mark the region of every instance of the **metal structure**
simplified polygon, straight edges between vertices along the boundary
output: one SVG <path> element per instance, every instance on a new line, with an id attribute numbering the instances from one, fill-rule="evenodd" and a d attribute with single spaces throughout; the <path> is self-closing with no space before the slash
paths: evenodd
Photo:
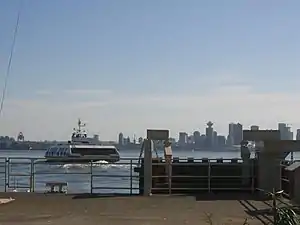
<path id="1" fill-rule="evenodd" d="M 281 162 L 284 161 L 287 156 L 290 152 L 300 151 L 300 141 L 288 140 L 281 140 L 280 131 L 278 130 L 243 130 L 243 137 L 244 141 L 254 141 L 259 143 L 260 148 L 258 154 L 257 160 L 258 172 L 258 188 L 271 192 L 275 189 L 276 190 L 282 190 L 282 169 Z"/>
<path id="2" fill-rule="evenodd" d="M 107 166 L 109 164 L 95 162 L 90 164 L 82 171 L 76 170 L 72 171 L 68 170 L 48 169 L 49 165 L 43 162 L 41 158 L 0 158 L 0 176 L 4 176 L 3 183 L 0 183 L 0 188 L 3 187 L 3 191 L 11 191 L 15 190 L 19 191 L 44 192 L 46 183 L 53 182 L 66 182 L 71 183 L 68 177 L 62 178 L 63 175 L 73 176 L 74 175 L 83 177 L 90 181 L 90 184 L 86 192 L 93 194 L 107 190 L 114 193 L 139 194 L 139 179 L 144 177 L 134 172 L 134 168 L 137 166 L 138 158 L 122 158 L 119 163 L 111 164 L 115 167 L 119 165 L 128 169 L 120 174 L 112 174 L 107 171 L 104 173 L 99 174 L 96 168 L 100 165 Z M 163 176 L 151 176 L 151 182 L 152 184 L 152 179 L 165 177 L 168 183 L 168 186 L 159 188 L 150 186 L 151 190 L 164 190 L 170 194 L 175 190 L 179 190 L 190 189 L 188 188 L 178 188 L 172 185 L 172 180 L 175 178 L 188 178 L 192 179 L 203 178 L 207 181 L 207 188 L 200 188 L 196 189 L 209 192 L 219 190 L 210 186 L 212 179 L 219 177 L 211 174 L 211 169 L 208 169 L 208 174 L 204 176 L 188 175 L 172 175 L 172 173 L 167 173 Z M 193 162 L 189 162 L 189 159 L 178 159 L 173 158 L 172 166 L 181 165 L 193 165 L 200 162 L 209 167 L 218 162 L 221 163 L 229 163 L 233 165 L 241 163 L 241 159 L 224 159 L 220 162 L 220 159 L 193 159 Z M 242 187 L 238 188 L 236 187 L 218 188 L 221 190 L 240 190 L 255 191 L 254 181 L 255 177 L 251 173 L 251 184 L 248 188 Z M 106 182 L 102 182 L 111 178 L 117 179 L 113 183 L 118 184 L 118 180 L 121 182 L 127 181 L 127 185 L 105 186 Z M 223 177 L 225 178 L 232 179 L 236 178 L 237 179 L 244 176 L 233 176 L 231 173 Z M 159 165 L 168 166 L 165 160 L 158 163 L 152 163 L 153 166 Z M 16 171 L 14 171 L 13 167 L 21 167 L 28 168 Z M 72 192 L 71 184 L 68 189 L 71 194 Z M 58 168 L 51 164 L 50 168 Z M 54 179 L 56 174 L 58 178 Z M 253 172 L 253 164 L 251 169 Z"/>

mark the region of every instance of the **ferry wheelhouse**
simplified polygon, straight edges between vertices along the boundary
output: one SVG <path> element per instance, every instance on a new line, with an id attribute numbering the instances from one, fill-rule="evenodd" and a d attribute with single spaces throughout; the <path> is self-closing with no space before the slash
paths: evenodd
<path id="1" fill-rule="evenodd" d="M 74 128 L 74 131 L 71 138 L 71 141 L 65 144 L 58 144 L 51 147 L 46 151 L 45 156 L 47 162 L 77 163 L 85 163 L 103 160 L 112 163 L 116 162 L 120 160 L 120 155 L 118 149 L 114 146 L 107 146 L 101 145 L 97 135 L 92 138 L 87 136 L 86 130 L 83 130 L 86 124 L 82 124 L 81 120 L 78 120 L 78 129 Z"/>

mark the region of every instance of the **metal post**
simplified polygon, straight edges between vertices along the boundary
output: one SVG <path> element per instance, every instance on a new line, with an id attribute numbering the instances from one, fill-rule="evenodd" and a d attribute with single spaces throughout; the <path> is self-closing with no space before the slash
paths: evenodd
<path id="1" fill-rule="evenodd" d="M 8 160 L 9 159 L 5 158 L 4 166 L 5 172 L 5 184 L 4 188 L 5 190 L 3 191 L 7 192 L 7 182 L 8 184 L 7 179 L 8 174 L 7 171 L 7 164 Z"/>
<path id="2" fill-rule="evenodd" d="M 173 194 L 172 193 L 172 167 L 171 160 L 172 160 L 169 156 L 167 159 L 166 157 L 167 165 L 167 170 L 168 174 L 167 172 L 168 178 L 168 187 L 169 195 Z"/>
<path id="3" fill-rule="evenodd" d="M 30 168 L 30 186 L 29 188 L 30 192 L 34 192 L 34 159 L 31 159 Z"/>
<path id="4" fill-rule="evenodd" d="M 152 183 L 152 157 L 151 144 L 151 140 L 149 139 L 145 139 L 144 142 L 144 180 L 144 196 L 149 196 L 151 195 Z"/>
<path id="5" fill-rule="evenodd" d="M 133 183 L 133 178 L 132 175 L 133 177 L 132 171 L 133 167 L 132 169 L 132 164 L 133 162 L 131 158 L 130 160 L 130 195 L 132 195 L 132 190 L 133 186 L 132 181 Z"/>
<path id="6" fill-rule="evenodd" d="M 165 145 L 164 151 L 166 168 L 167 175 L 167 179 L 169 195 L 173 194 L 172 193 L 172 154 L 173 156 L 172 151 L 171 144 L 166 140 L 164 145 Z"/>
<path id="7" fill-rule="evenodd" d="M 11 159 L 7 158 L 7 187 L 10 188 L 10 160 Z"/>
<path id="8" fill-rule="evenodd" d="M 254 167 L 255 169 L 254 162 L 255 162 L 253 158 L 251 161 L 251 192 L 254 193 L 255 189 L 254 182 L 255 184 L 255 178 Z"/>
<path id="9" fill-rule="evenodd" d="M 294 151 L 291 151 L 290 155 L 291 153 L 291 163 L 295 162 L 294 161 Z"/>
<path id="10" fill-rule="evenodd" d="M 210 194 L 211 190 L 211 163 L 209 159 L 208 161 L 208 191 Z"/>
<path id="11" fill-rule="evenodd" d="M 90 165 L 90 194 L 93 194 L 93 163 L 91 160 Z"/>

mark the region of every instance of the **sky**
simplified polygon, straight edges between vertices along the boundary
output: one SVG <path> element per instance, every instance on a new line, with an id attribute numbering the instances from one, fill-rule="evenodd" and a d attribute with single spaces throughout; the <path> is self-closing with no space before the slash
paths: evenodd
<path id="1" fill-rule="evenodd" d="M 161 129 L 170 129 L 171 136 L 178 137 L 178 132 L 183 131 L 191 132 L 198 130 L 204 134 L 207 121 L 211 120 L 219 134 L 227 135 L 229 122 L 241 122 L 245 128 L 257 123 L 262 128 L 276 129 L 278 121 L 292 124 L 294 132 L 300 125 L 300 89 L 300 32 L 299 28 L 300 16 L 300 1 L 260 0 L 208 0 L 91 0 L 87 1 L 77 0 L 0 0 L 0 91 L 2 92 L 18 11 L 21 7 L 20 22 L 4 106 L 0 119 L 0 135 L 16 136 L 22 131 L 26 140 L 67 140 L 80 117 L 87 125 L 87 130 L 90 135 L 97 133 L 102 140 L 116 140 L 119 131 L 130 137 L 134 135 L 145 137 L 146 128 Z"/>

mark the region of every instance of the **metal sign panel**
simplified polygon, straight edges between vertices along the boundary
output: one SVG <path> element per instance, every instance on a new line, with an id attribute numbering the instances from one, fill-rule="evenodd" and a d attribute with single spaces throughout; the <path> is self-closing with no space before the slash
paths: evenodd
<path id="1" fill-rule="evenodd" d="M 147 139 L 156 140 L 168 140 L 169 138 L 169 130 L 149 129 L 147 129 Z"/>
<path id="2" fill-rule="evenodd" d="M 253 141 L 259 141 L 280 140 L 280 131 L 278 130 L 243 130 L 243 138 L 244 140 Z"/>

